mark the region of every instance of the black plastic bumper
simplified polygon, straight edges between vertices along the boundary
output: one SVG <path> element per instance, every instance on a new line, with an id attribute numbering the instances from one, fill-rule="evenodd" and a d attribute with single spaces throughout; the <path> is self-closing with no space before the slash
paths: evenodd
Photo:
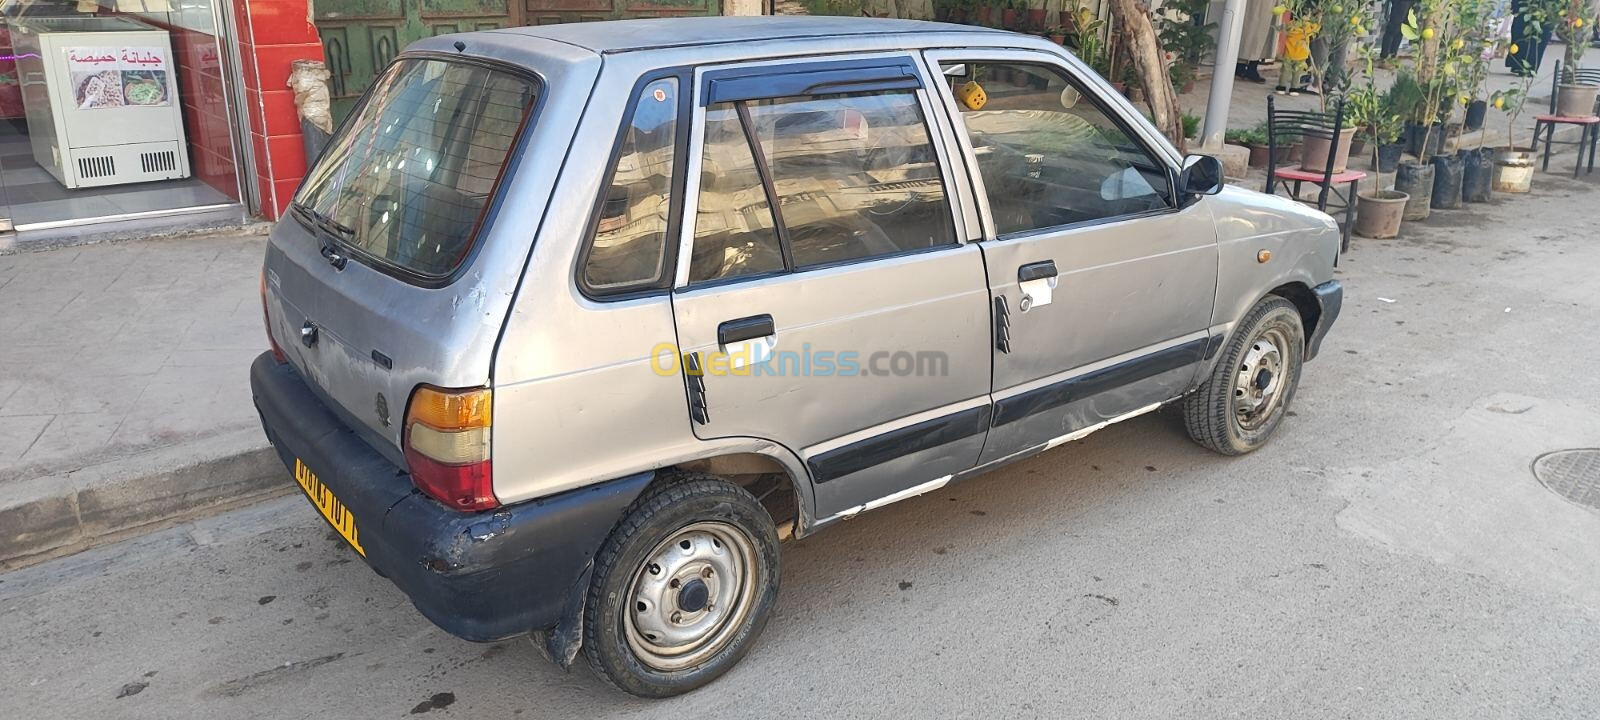
<path id="1" fill-rule="evenodd" d="M 367 562 L 403 590 L 425 617 L 452 634 L 471 641 L 492 641 L 555 626 L 571 592 L 586 576 L 594 554 L 623 512 L 651 480 L 653 473 L 643 473 L 483 513 L 457 513 L 415 489 L 407 472 L 388 461 L 338 419 L 313 393 L 295 371 L 264 353 L 251 365 L 251 390 L 267 436 L 292 474 L 297 459 L 305 464 L 354 517 Z"/>
<path id="2" fill-rule="evenodd" d="M 1342 286 L 1339 281 L 1333 280 L 1317 286 L 1312 289 L 1321 309 L 1318 319 L 1307 344 L 1306 360 L 1314 359 L 1320 350 L 1320 346 L 1328 331 L 1337 319 L 1342 308 Z"/>

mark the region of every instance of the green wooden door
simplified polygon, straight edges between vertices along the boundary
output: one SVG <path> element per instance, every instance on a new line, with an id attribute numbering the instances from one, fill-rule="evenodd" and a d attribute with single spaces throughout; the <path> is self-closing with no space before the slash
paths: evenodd
<path id="1" fill-rule="evenodd" d="M 512 0 L 521 3 L 522 23 L 530 25 L 539 25 L 563 22 L 592 21 L 630 18 L 720 14 L 721 0 Z"/>
<path id="2" fill-rule="evenodd" d="M 719 14 L 722 0 L 319 0 L 314 4 L 318 28 L 331 76 L 332 108 L 336 122 L 342 119 L 353 104 L 394 56 L 411 42 L 435 35 L 520 25 L 646 17 Z"/>

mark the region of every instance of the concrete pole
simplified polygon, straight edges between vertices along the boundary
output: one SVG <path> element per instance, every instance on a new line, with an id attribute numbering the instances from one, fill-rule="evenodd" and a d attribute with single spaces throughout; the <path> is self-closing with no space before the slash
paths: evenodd
<path id="1" fill-rule="evenodd" d="M 1219 33 L 1214 69 L 1201 137 L 1201 146 L 1206 149 L 1217 150 L 1223 146 L 1234 78 L 1234 70 L 1238 58 L 1246 0 L 1226 0 L 1221 18 L 1218 23 Z"/>

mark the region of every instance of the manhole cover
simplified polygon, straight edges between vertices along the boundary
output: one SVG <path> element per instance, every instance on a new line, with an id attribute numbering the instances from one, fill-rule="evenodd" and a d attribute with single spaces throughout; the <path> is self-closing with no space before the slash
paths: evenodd
<path id="1" fill-rule="evenodd" d="M 1537 458 L 1533 465 L 1533 473 L 1548 488 L 1574 502 L 1600 510 L 1600 449 L 1573 449 L 1551 452 Z"/>

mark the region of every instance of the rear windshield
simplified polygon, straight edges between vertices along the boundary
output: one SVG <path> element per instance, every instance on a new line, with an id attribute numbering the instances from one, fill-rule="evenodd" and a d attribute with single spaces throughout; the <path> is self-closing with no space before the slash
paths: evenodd
<path id="1" fill-rule="evenodd" d="M 481 217 L 536 95 L 535 83 L 521 76 L 471 63 L 431 59 L 406 59 L 391 65 L 309 174 L 296 199 L 295 214 L 369 257 L 417 275 L 438 278 L 454 272 L 469 251 Z"/>

